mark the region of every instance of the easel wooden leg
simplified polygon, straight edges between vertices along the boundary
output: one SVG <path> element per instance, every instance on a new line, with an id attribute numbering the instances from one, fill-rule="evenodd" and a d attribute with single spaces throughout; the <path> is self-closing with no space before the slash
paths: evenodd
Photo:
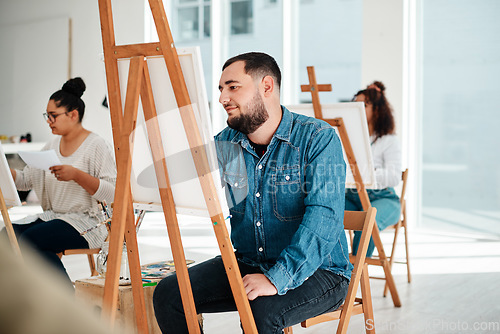
<path id="1" fill-rule="evenodd" d="M 401 307 L 401 304 L 393 276 L 384 250 L 380 236 L 380 233 L 377 226 L 374 225 L 372 236 L 375 246 L 379 254 L 379 261 L 384 271 L 386 279 L 387 284 L 391 293 L 391 296 L 393 300 L 394 306 Z"/>
<path id="2" fill-rule="evenodd" d="M 127 223 L 135 228 L 133 217 L 133 213 L 130 184 L 131 166 L 131 150 L 130 135 L 134 129 L 137 117 L 137 113 L 139 97 L 139 92 L 143 68 L 143 61 L 144 57 L 133 57 L 130 62 L 129 74 L 123 124 L 121 129 L 114 129 L 114 131 L 119 131 L 119 136 L 120 141 L 117 151 L 117 176 L 113 217 L 110 239 L 108 261 L 103 301 L 103 315 L 109 319 L 113 324 L 116 314 L 116 305 L 118 294 L 118 285 L 123 243 Z M 148 328 L 144 327 L 138 329 L 140 333 L 148 333 Z M 142 318 L 146 320 L 145 308 L 143 308 Z M 141 304 L 138 300 L 139 305 L 136 304 L 136 313 Z M 142 305 L 144 305 L 144 300 L 142 296 Z"/>
<path id="3" fill-rule="evenodd" d="M 241 322 L 245 333 L 257 333 L 257 330 L 253 316 L 243 284 L 241 275 L 226 226 L 222 213 L 212 218 L 212 224 L 216 235 L 224 265 L 235 301 L 240 317 Z"/>
<path id="4" fill-rule="evenodd" d="M 87 254 L 89 265 L 91 273 L 91 276 L 97 276 L 96 266 L 95 264 L 94 255 L 92 254 Z"/>
<path id="5" fill-rule="evenodd" d="M 363 270 L 360 284 L 361 288 L 362 302 L 365 321 L 365 325 L 366 333 L 373 334 L 375 333 L 374 320 L 373 308 L 371 292 L 369 280 L 368 268 L 368 264 L 366 262 L 363 266 Z"/>
<path id="6" fill-rule="evenodd" d="M 21 253 L 19 245 L 10 218 L 3 194 L 0 188 L 0 210 L 2 213 L 2 215 L 5 226 L 6 231 L 11 245 L 15 254 L 19 256 L 21 259 Z"/>
<path id="7" fill-rule="evenodd" d="M 389 259 L 389 266 L 392 273 L 393 262 L 394 264 L 395 253 L 397 241 L 399 230 L 400 229 L 399 225 L 396 225 L 394 233 L 394 238 L 392 247 L 391 251 L 391 255 Z M 384 288 L 383 296 L 386 297 L 388 289 L 388 285 L 386 281 Z"/>
<path id="8" fill-rule="evenodd" d="M 405 243 L 406 257 L 407 273 L 407 277 L 408 283 L 411 283 L 410 261 L 409 252 L 408 234 L 406 218 L 406 205 L 405 208 L 403 210 L 403 215 L 404 219 L 403 220 L 402 225 L 404 228 Z"/>
<path id="9" fill-rule="evenodd" d="M 148 333 L 148 329 L 146 309 L 143 286 L 142 283 L 142 276 L 140 268 L 140 260 L 139 256 L 135 223 L 132 200 L 129 200 L 126 221 L 126 225 L 125 238 L 129 263 L 130 276 L 132 287 L 132 291 L 134 303 L 134 308 L 136 319 L 137 328 L 139 333 Z"/>
<path id="10" fill-rule="evenodd" d="M 369 292 L 369 285 L 363 288 L 363 284 L 367 284 L 363 280 L 365 275 L 364 275 L 367 264 L 365 262 L 368 245 L 368 241 L 371 234 L 366 232 L 370 229 L 370 225 L 366 222 L 371 222 L 372 226 L 375 226 L 374 222 L 376 210 L 372 208 L 368 208 L 369 211 L 365 220 L 365 225 L 359 245 L 358 252 L 354 264 L 354 268 L 357 268 L 361 270 L 352 272 L 350 286 L 352 283 L 352 289 L 349 289 L 344 303 L 344 307 L 341 313 L 339 323 L 337 330 L 337 334 L 346 334 L 348 326 L 353 309 L 356 295 L 358 287 L 361 281 L 362 287 L 362 291 Z M 370 300 L 366 302 L 371 304 L 371 296 Z M 363 300 L 365 304 L 364 296 L 362 296 Z M 361 262 L 364 265 L 360 265 Z"/>
<path id="11" fill-rule="evenodd" d="M 159 124 L 158 123 L 157 116 L 147 63 L 144 63 L 143 78 L 141 88 L 141 100 L 143 104 L 144 115 L 148 132 L 158 184 L 169 238 L 176 270 L 176 274 L 188 328 L 190 333 L 200 333 L 194 299 L 190 282 L 176 214 L 173 196 L 170 185 Z"/>

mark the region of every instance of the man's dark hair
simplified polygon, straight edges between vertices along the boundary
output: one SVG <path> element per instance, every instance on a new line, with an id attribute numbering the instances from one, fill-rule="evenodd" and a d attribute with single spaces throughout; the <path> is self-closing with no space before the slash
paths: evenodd
<path id="1" fill-rule="evenodd" d="M 273 57 L 267 54 L 259 52 L 250 52 L 235 56 L 227 60 L 223 66 L 221 71 L 224 71 L 227 67 L 235 62 L 240 61 L 245 61 L 245 72 L 254 78 L 259 79 L 269 75 L 274 79 L 277 84 L 278 90 L 279 92 L 281 81 L 281 72 L 278 65 Z"/>

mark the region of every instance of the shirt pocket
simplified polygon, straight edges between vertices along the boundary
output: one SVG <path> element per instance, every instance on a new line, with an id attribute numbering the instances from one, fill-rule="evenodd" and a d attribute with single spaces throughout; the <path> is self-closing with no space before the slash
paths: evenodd
<path id="1" fill-rule="evenodd" d="M 300 169 L 299 167 L 290 167 L 292 168 L 277 169 L 272 176 L 272 192 L 273 210 L 275 217 L 282 221 L 292 221 L 302 219 L 305 211 L 304 200 L 304 195 L 302 187 Z"/>
<path id="2" fill-rule="evenodd" d="M 246 198 L 248 194 L 248 179 L 246 175 L 238 174 L 231 174 L 227 172 L 224 172 L 223 178 L 226 185 L 225 189 L 227 202 L 231 213 L 236 212 L 240 213 L 244 213 L 245 209 L 246 202 Z"/>

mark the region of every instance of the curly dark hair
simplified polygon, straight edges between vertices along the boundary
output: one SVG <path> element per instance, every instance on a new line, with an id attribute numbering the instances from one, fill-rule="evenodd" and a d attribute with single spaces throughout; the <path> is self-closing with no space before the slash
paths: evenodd
<path id="1" fill-rule="evenodd" d="M 392 108 L 387 99 L 384 93 L 385 89 L 385 85 L 379 81 L 374 81 L 372 84 L 368 85 L 366 89 L 361 90 L 356 93 L 353 100 L 360 95 L 365 95 L 365 102 L 372 104 L 373 114 L 372 119 L 373 125 L 373 129 L 377 138 L 381 137 L 388 134 L 395 134 L 395 123 Z"/>

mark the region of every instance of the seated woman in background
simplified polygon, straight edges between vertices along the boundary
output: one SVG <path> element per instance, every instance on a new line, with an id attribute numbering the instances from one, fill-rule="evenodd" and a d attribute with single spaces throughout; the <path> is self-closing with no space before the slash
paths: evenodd
<path id="1" fill-rule="evenodd" d="M 49 172 L 27 166 L 22 170 L 11 170 L 18 191 L 33 189 L 40 200 L 43 213 L 26 217 L 12 225 L 21 245 L 27 242 L 69 279 L 67 272 L 57 253 L 70 249 L 101 247 L 107 235 L 105 224 L 93 229 L 103 218 L 97 201 L 113 202 L 116 177 L 116 167 L 111 149 L 101 137 L 85 129 L 82 125 L 85 105 L 81 97 L 86 88 L 82 78 L 74 78 L 67 81 L 60 90 L 51 95 L 47 107 L 47 112 L 43 114 L 53 134 L 58 136 L 46 145 L 43 150 L 54 149 L 62 165 L 51 167 Z M 89 229 L 88 233 L 79 234 Z"/>
<path id="2" fill-rule="evenodd" d="M 364 102 L 370 137 L 372 154 L 374 163 L 377 189 L 371 189 L 367 190 L 371 205 L 377 209 L 376 220 L 377 225 L 380 231 L 398 222 L 400 215 L 400 201 L 393 188 L 398 185 L 401 180 L 401 150 L 398 139 L 395 134 L 395 123 L 392 113 L 392 109 L 386 98 L 384 93 L 385 87 L 381 82 L 375 81 L 366 88 L 356 93 L 353 100 L 359 102 Z M 345 210 L 356 211 L 363 211 L 362 206 L 356 190 L 352 189 L 346 189 Z M 354 255 L 357 254 L 357 250 L 362 232 L 355 232 L 352 246 Z M 367 257 L 371 257 L 375 247 L 371 238 L 367 252 Z"/>

